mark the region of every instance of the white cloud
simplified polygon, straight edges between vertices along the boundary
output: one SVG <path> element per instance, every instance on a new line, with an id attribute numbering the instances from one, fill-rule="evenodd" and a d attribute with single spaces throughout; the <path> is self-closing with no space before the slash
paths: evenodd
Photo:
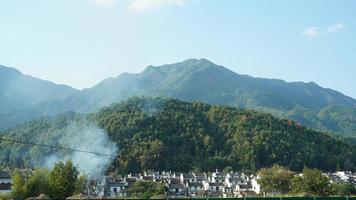
<path id="1" fill-rule="evenodd" d="M 117 3 L 117 0 L 93 0 L 96 4 L 104 6 L 111 6 Z"/>
<path id="2" fill-rule="evenodd" d="M 320 28 L 314 26 L 312 27 L 306 28 L 302 33 L 303 36 L 309 39 L 315 38 L 316 37 L 322 34 L 324 35 L 337 32 L 343 29 L 344 27 L 345 26 L 341 23 L 336 23 L 332 25 L 323 30 L 318 29 Z"/>
<path id="3" fill-rule="evenodd" d="M 183 5 L 185 0 L 130 0 L 128 6 L 126 7 L 130 10 L 138 11 L 151 10 L 157 9 L 166 5 L 172 5 L 181 6 Z"/>
<path id="4" fill-rule="evenodd" d="M 329 27 L 328 26 L 327 32 L 331 33 L 336 32 L 344 28 L 343 24 L 341 23 L 337 23 L 333 25 Z"/>
<path id="5" fill-rule="evenodd" d="M 310 27 L 306 29 L 302 32 L 302 35 L 306 37 L 312 39 L 310 38 L 314 38 L 317 37 L 320 33 L 319 28 L 317 27 Z"/>

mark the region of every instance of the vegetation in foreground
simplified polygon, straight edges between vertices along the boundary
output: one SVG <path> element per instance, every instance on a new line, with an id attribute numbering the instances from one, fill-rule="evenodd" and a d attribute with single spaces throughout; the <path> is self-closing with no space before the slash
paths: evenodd
<path id="1" fill-rule="evenodd" d="M 44 169 L 37 169 L 30 173 L 17 170 L 13 172 L 12 177 L 13 183 L 11 197 L 16 200 L 21 200 L 25 199 L 29 197 L 35 197 L 41 194 L 45 194 L 54 199 L 64 199 L 75 194 L 84 193 L 87 187 L 87 179 L 84 175 L 80 175 L 77 168 L 73 165 L 71 161 L 66 161 L 65 163 L 61 162 L 56 163 L 52 170 Z"/>
<path id="2" fill-rule="evenodd" d="M 305 168 L 301 175 L 287 169 L 287 168 L 275 165 L 270 168 L 266 168 L 259 170 L 258 174 L 260 178 L 258 181 L 261 186 L 262 190 L 268 195 L 277 195 L 300 196 L 347 196 L 356 195 L 356 189 L 355 185 L 349 183 L 345 183 L 341 184 L 332 183 L 328 177 L 324 175 L 321 171 L 317 169 L 313 169 Z"/>
<path id="3" fill-rule="evenodd" d="M 77 168 L 73 165 L 71 161 L 66 161 L 65 163 L 61 162 L 56 163 L 52 170 L 44 169 L 37 169 L 32 172 L 23 171 L 17 170 L 12 173 L 12 178 L 13 182 L 12 191 L 10 194 L 0 195 L 1 200 L 7 199 L 22 200 L 32 197 L 36 197 L 42 194 L 48 195 L 51 199 L 65 199 L 68 197 L 78 194 L 83 194 L 86 196 L 96 196 L 95 186 L 86 175 L 80 174 Z M 140 181 L 134 183 L 128 190 L 130 197 L 147 199 L 154 196 L 165 195 L 167 187 L 163 184 L 150 181 Z"/>
<path id="4" fill-rule="evenodd" d="M 44 169 L 38 169 L 33 172 L 29 173 L 17 170 L 12 175 L 13 183 L 12 194 L 0 196 L 2 200 L 7 199 L 23 200 L 29 197 L 35 197 L 41 194 L 45 194 L 54 199 L 63 199 L 78 194 L 83 194 L 86 196 L 93 196 L 97 195 L 93 189 L 93 185 L 85 175 L 80 175 L 77 168 L 73 166 L 72 161 L 57 162 L 52 170 Z M 278 165 L 271 166 L 273 167 L 260 169 L 257 173 L 259 177 L 258 181 L 261 185 L 262 191 L 261 196 L 349 196 L 356 195 L 356 189 L 355 185 L 345 183 L 341 184 L 332 183 L 320 170 L 304 168 L 302 175 L 296 173 Z M 128 190 L 128 198 L 134 198 L 147 199 L 151 198 L 164 197 L 167 192 L 167 189 L 164 183 L 149 181 L 136 181 Z"/>

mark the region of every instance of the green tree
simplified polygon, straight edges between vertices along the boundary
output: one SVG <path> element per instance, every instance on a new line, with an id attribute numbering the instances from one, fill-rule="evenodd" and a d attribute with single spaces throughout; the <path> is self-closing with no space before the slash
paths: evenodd
<path id="1" fill-rule="evenodd" d="M 228 166 L 224 168 L 223 171 L 224 172 L 228 173 L 233 171 L 233 168 L 230 166 Z"/>
<path id="2" fill-rule="evenodd" d="M 0 200 L 12 200 L 11 195 L 12 194 L 0 194 Z"/>
<path id="3" fill-rule="evenodd" d="M 258 179 L 258 183 L 261 184 L 261 189 L 262 187 L 264 191 L 268 193 L 276 193 L 285 194 L 289 192 L 291 188 L 291 180 L 292 180 L 294 176 L 294 172 L 291 171 L 281 166 L 275 165 L 270 168 L 264 168 L 259 171 L 258 174 L 261 177 Z"/>
<path id="4" fill-rule="evenodd" d="M 61 162 L 56 163 L 53 169 L 50 173 L 49 178 L 49 184 L 52 189 L 53 194 L 51 195 L 54 196 L 60 199 L 64 199 L 67 197 L 74 195 L 75 192 L 77 187 L 76 186 L 78 178 L 79 173 L 75 167 L 74 167 L 72 162 L 68 160 L 65 163 Z"/>
<path id="5" fill-rule="evenodd" d="M 12 174 L 12 194 L 13 198 L 17 200 L 24 199 L 26 197 L 25 188 L 25 179 L 23 175 L 19 170 L 15 170 Z"/>
<path id="6" fill-rule="evenodd" d="M 26 197 L 33 197 L 37 196 L 41 194 L 47 194 L 47 195 L 52 193 L 49 184 L 49 171 L 46 169 L 36 169 L 31 176 L 29 176 L 24 187 Z"/>
<path id="7" fill-rule="evenodd" d="M 130 196 L 143 199 L 148 199 L 154 196 L 161 195 L 166 193 L 166 186 L 160 183 L 149 181 L 138 181 L 133 184 L 128 191 Z"/>
<path id="8" fill-rule="evenodd" d="M 306 168 L 303 170 L 303 174 L 302 176 L 298 176 L 292 179 L 292 193 L 296 194 L 299 193 L 305 193 L 313 195 L 322 196 L 324 196 L 331 195 L 333 191 L 332 186 L 328 177 L 323 174 L 320 170 L 316 169 L 310 169 Z"/>
<path id="9" fill-rule="evenodd" d="M 356 195 L 356 188 L 353 184 L 349 183 L 344 183 L 346 184 L 341 184 L 337 186 L 337 195 L 341 196 L 345 196 Z"/>
<path id="10" fill-rule="evenodd" d="M 88 177 L 84 174 L 82 175 L 80 175 L 77 180 L 75 184 L 75 194 L 85 194 L 87 192 L 88 182 Z"/>

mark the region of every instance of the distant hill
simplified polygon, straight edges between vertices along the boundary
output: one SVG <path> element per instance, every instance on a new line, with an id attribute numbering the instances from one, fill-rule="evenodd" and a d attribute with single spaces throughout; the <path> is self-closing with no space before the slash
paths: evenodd
<path id="1" fill-rule="evenodd" d="M 51 82 L 38 79 L 21 73 L 18 70 L 0 65 L 0 130 L 10 127 L 17 123 L 32 119 L 41 116 L 45 113 L 41 104 L 50 101 L 61 101 L 78 92 L 78 91 L 68 86 L 55 84 Z"/>
<path id="2" fill-rule="evenodd" d="M 155 67 L 149 65 L 143 72 L 136 74 L 132 74 L 124 73 L 115 78 L 108 78 L 92 88 L 83 91 L 78 95 L 70 98 L 70 105 L 75 105 L 73 109 L 77 109 L 82 112 L 94 111 L 97 109 L 128 98 L 134 96 L 162 96 L 171 97 L 187 101 L 202 101 L 212 104 L 229 105 L 258 110 L 274 114 L 276 116 L 295 120 L 309 127 L 325 131 L 336 132 L 343 135 L 356 136 L 356 100 L 342 94 L 334 90 L 323 88 L 314 83 L 293 82 L 289 83 L 281 80 L 256 78 L 245 75 L 240 75 L 222 66 L 217 65 L 205 59 L 190 59 L 183 62 Z"/>
<path id="3" fill-rule="evenodd" d="M 332 89 L 322 88 L 315 83 L 289 82 L 273 79 L 255 78 L 245 75 L 238 74 L 222 66 L 217 65 L 205 59 L 189 59 L 182 62 L 155 67 L 150 65 L 141 73 L 134 74 L 124 73 L 114 78 L 108 78 L 91 88 L 76 92 L 64 99 L 56 100 L 50 100 L 38 107 L 32 107 L 32 112 L 36 113 L 55 114 L 66 111 L 87 112 L 93 112 L 103 107 L 126 99 L 135 96 L 171 97 L 186 101 L 200 101 L 212 104 L 227 105 L 247 108 L 270 113 L 277 117 L 293 119 L 308 127 L 324 131 L 333 132 L 342 135 L 356 137 L 356 100 Z"/>
<path id="4" fill-rule="evenodd" d="M 334 90 L 322 88 L 313 82 L 309 83 L 295 82 L 290 83 L 280 80 L 256 78 L 244 75 L 240 75 L 222 66 L 217 65 L 205 59 L 190 59 L 183 62 L 156 67 L 148 66 L 142 73 L 136 74 L 132 74 L 124 73 L 115 78 L 111 78 L 107 79 L 90 89 L 82 92 L 81 98 L 85 97 L 91 106 L 86 105 L 80 109 L 85 110 L 93 107 L 100 107 L 131 96 L 145 95 L 158 96 L 168 96 L 186 100 L 198 100 L 210 103 L 219 104 L 226 104 L 245 107 L 258 108 L 269 108 L 281 111 L 289 111 L 299 105 L 304 108 L 319 110 L 331 105 L 336 105 L 348 107 L 356 107 L 356 100 L 346 96 Z"/>
<path id="5" fill-rule="evenodd" d="M 213 171 L 217 168 L 222 169 L 229 166 L 236 170 L 255 170 L 275 164 L 284 165 L 293 170 L 302 170 L 304 166 L 330 171 L 335 170 L 337 166 L 345 170 L 356 170 L 356 146 L 336 139 L 332 136 L 305 128 L 295 122 L 276 118 L 271 115 L 254 111 L 225 106 L 215 106 L 197 102 L 190 103 L 172 99 L 156 98 L 132 98 L 127 101 L 107 107 L 96 113 L 88 115 L 65 114 L 52 118 L 42 118 L 17 127 L 3 133 L 2 137 L 13 138 L 32 143 L 38 143 L 56 145 L 65 145 L 64 141 L 72 140 L 73 136 L 66 137 L 70 134 L 80 134 L 80 130 L 70 131 L 73 127 L 73 122 L 88 121 L 95 123 L 100 128 L 106 131 L 110 139 L 116 143 L 119 149 L 118 156 L 110 166 L 109 171 L 120 173 L 133 173 L 148 169 L 186 171 L 190 170 Z M 36 146 L 16 144 L 4 141 L 0 146 L 0 163 L 5 166 L 15 167 L 30 167 L 41 166 L 52 155 L 65 155 L 72 152 L 64 151 L 57 152 L 55 149 Z M 94 151 L 95 147 L 80 150 Z M 81 138 L 85 140 L 93 140 L 93 138 Z"/>

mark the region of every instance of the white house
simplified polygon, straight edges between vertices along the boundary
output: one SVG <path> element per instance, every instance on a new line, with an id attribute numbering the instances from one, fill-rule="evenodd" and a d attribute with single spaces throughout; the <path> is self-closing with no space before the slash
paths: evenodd
<path id="1" fill-rule="evenodd" d="M 204 187 L 204 189 L 210 191 L 208 192 L 218 193 L 216 192 L 222 193 L 224 189 L 227 186 L 222 182 L 205 182 Z"/>
<path id="2" fill-rule="evenodd" d="M 342 182 L 349 182 L 350 177 L 352 176 L 352 172 L 350 171 L 337 171 L 335 174 L 339 177 Z"/>
<path id="3" fill-rule="evenodd" d="M 186 194 L 185 188 L 185 184 L 184 186 L 183 184 L 179 182 L 180 183 L 170 183 L 167 185 L 169 193 L 169 194 L 177 196 L 181 196 Z"/>
<path id="4" fill-rule="evenodd" d="M 188 183 L 193 182 L 195 181 L 195 177 L 194 174 L 190 173 L 181 173 L 180 176 L 180 182 L 184 184 Z"/>
<path id="5" fill-rule="evenodd" d="M 224 173 L 216 171 L 217 172 L 212 173 L 211 178 L 210 176 L 210 181 L 213 182 L 224 182 L 227 175 L 228 174 Z"/>
<path id="6" fill-rule="evenodd" d="M 257 182 L 259 181 L 257 181 L 259 177 L 255 177 L 252 179 L 251 180 L 252 189 L 258 196 L 261 192 L 261 185 Z"/>
<path id="7" fill-rule="evenodd" d="M 193 174 L 195 178 L 194 182 L 198 182 L 202 183 L 202 182 L 207 180 L 208 178 L 206 173 L 191 173 Z"/>
<path id="8" fill-rule="evenodd" d="M 240 198 L 242 197 L 253 196 L 257 196 L 257 194 L 253 191 L 252 187 L 253 188 L 251 184 L 243 184 L 239 185 L 236 185 L 234 193 L 235 195 L 236 196 Z"/>
<path id="9" fill-rule="evenodd" d="M 186 183 L 187 191 L 188 195 L 191 196 L 201 196 L 203 195 L 205 190 L 204 191 L 204 187 L 202 183 L 198 182 L 188 182 L 190 183 Z"/>
<path id="10" fill-rule="evenodd" d="M 105 196 L 114 197 L 122 197 L 127 196 L 127 183 L 121 182 L 108 182 L 106 188 L 107 186 L 107 195 Z"/>
<path id="11" fill-rule="evenodd" d="M 227 176 L 225 179 L 225 184 L 229 187 L 234 187 L 238 184 L 247 184 L 247 183 L 242 177 L 236 176 L 231 177 Z"/>

